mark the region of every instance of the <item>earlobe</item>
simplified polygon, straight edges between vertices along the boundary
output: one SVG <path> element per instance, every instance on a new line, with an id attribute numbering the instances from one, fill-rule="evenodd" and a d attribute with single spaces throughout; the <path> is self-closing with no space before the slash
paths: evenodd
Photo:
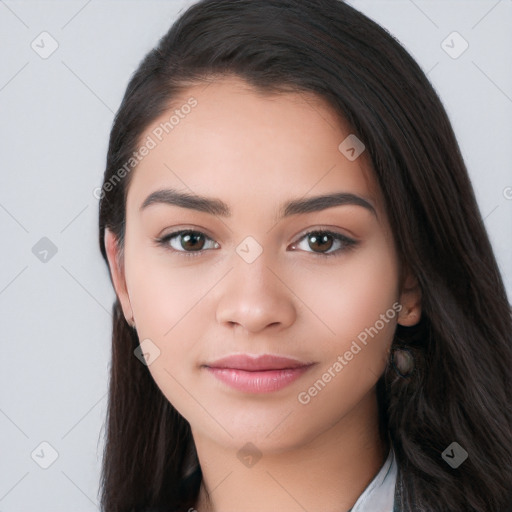
<path id="1" fill-rule="evenodd" d="M 124 273 L 124 269 L 119 257 L 119 253 L 120 249 L 115 236 L 107 227 L 105 230 L 104 242 L 110 270 L 115 291 L 118 298 L 121 304 L 125 318 L 130 325 L 134 324 L 133 319 L 133 313 L 127 289 Z"/>
<path id="2" fill-rule="evenodd" d="M 409 272 L 403 284 L 399 302 L 402 306 L 397 321 L 401 326 L 412 326 L 417 324 L 421 319 L 421 301 L 422 297 L 421 288 L 416 277 L 411 273 Z"/>

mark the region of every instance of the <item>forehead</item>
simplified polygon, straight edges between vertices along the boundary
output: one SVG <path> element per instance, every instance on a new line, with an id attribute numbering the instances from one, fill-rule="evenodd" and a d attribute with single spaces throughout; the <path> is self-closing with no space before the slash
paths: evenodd
<path id="1" fill-rule="evenodd" d="M 139 139 L 139 147 L 144 144 L 152 147 L 136 166 L 128 194 L 128 205 L 139 206 L 148 194 L 159 188 L 177 188 L 203 195 L 214 195 L 233 205 L 242 204 L 247 197 L 259 197 L 263 203 L 280 202 L 285 198 L 339 191 L 353 192 L 371 198 L 376 205 L 380 202 L 378 189 L 375 184 L 369 158 L 365 151 L 353 161 L 339 147 L 354 136 L 347 122 L 329 106 L 323 98 L 307 92 L 261 93 L 238 77 L 225 77 L 206 84 L 191 86 L 173 99 L 171 107 L 148 127 Z"/>

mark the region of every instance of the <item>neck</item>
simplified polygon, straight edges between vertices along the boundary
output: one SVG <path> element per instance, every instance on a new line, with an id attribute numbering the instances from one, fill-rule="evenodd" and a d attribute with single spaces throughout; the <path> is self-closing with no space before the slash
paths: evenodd
<path id="1" fill-rule="evenodd" d="M 260 512 L 264 510 L 278 510 L 282 512 L 302 512 L 306 510 L 321 510 L 325 512 L 345 512 L 351 508 L 382 466 L 388 453 L 389 445 L 381 439 L 379 432 L 377 400 L 373 390 L 351 411 L 334 424 L 298 445 L 286 448 L 264 449 L 258 462 L 249 467 L 244 466 L 238 458 L 240 446 L 244 445 L 246 441 L 241 441 L 239 446 L 228 447 L 220 445 L 203 433 L 192 432 L 201 467 L 203 478 L 195 509 L 199 512 Z"/>

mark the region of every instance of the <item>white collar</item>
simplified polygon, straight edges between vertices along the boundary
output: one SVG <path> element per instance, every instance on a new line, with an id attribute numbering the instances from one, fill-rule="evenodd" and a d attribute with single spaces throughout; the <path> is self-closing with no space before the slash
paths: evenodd
<path id="1" fill-rule="evenodd" d="M 393 512 L 395 489 L 397 477 L 397 465 L 393 449 L 391 447 L 388 456 L 386 460 L 378 473 L 363 492 L 349 512 Z"/>

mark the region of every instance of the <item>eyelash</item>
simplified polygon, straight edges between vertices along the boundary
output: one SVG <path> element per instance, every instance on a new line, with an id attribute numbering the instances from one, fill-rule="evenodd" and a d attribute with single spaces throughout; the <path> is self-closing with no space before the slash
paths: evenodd
<path id="1" fill-rule="evenodd" d="M 323 253 L 311 251 L 306 251 L 321 257 L 334 257 L 341 256 L 342 253 L 354 248 L 358 243 L 358 242 L 339 233 L 328 230 L 319 229 L 306 232 L 298 239 L 297 243 L 293 243 L 294 246 L 304 239 L 313 234 L 318 235 L 330 235 L 336 240 L 342 243 L 343 246 L 329 253 Z M 186 257 L 196 257 L 210 249 L 203 249 L 195 251 L 176 250 L 169 245 L 170 240 L 181 235 L 188 234 L 198 234 L 203 235 L 207 240 L 213 240 L 200 231 L 187 229 L 185 230 L 176 231 L 154 240 L 158 245 L 164 247 L 164 249 L 177 253 Z"/>

